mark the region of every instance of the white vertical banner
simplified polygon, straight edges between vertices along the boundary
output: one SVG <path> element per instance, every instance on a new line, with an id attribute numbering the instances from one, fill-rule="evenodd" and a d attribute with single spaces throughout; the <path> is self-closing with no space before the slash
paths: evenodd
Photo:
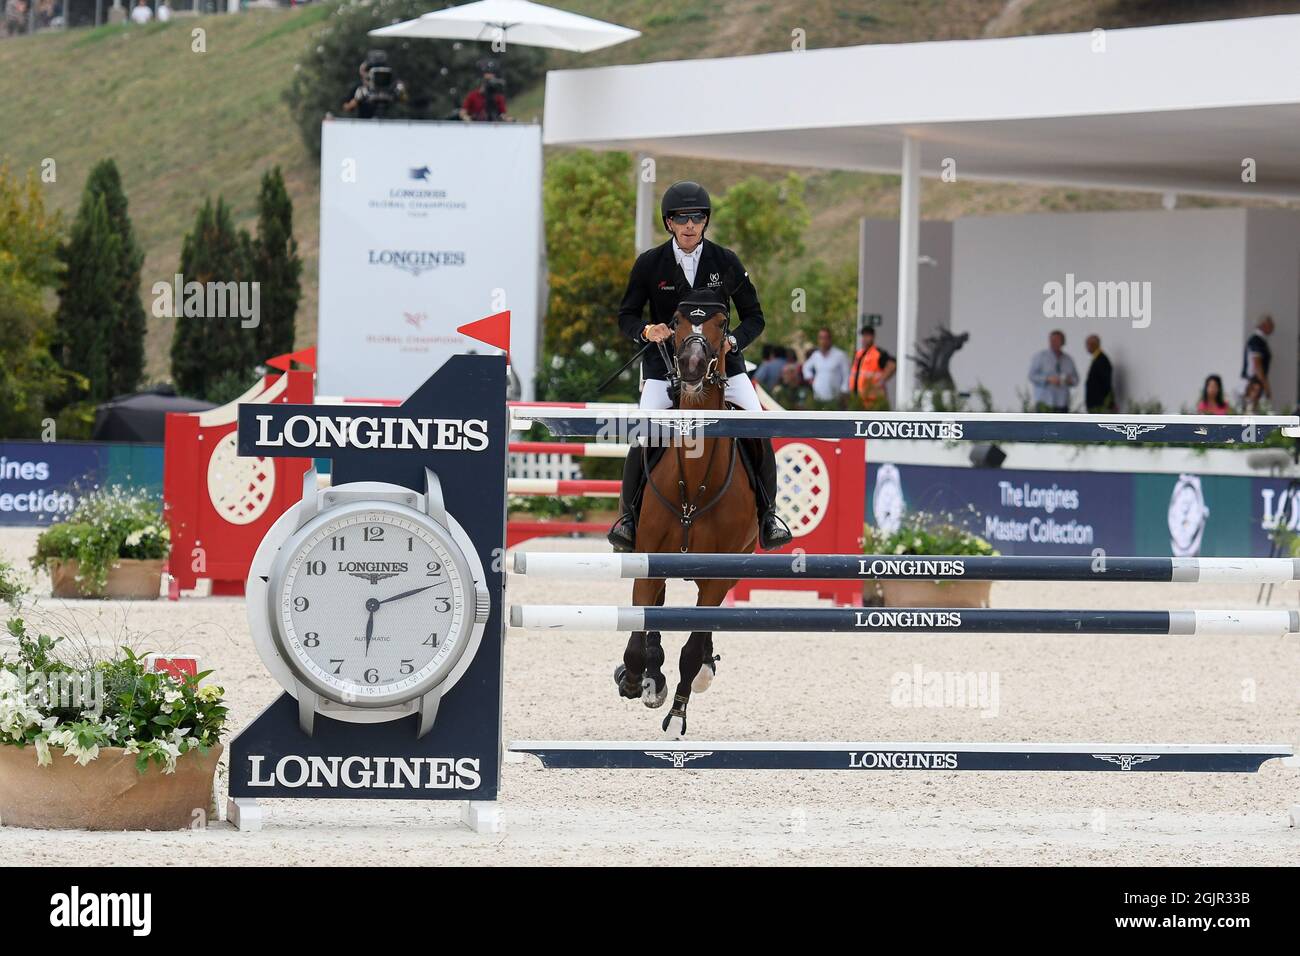
<path id="1" fill-rule="evenodd" d="M 455 332 L 458 327 L 504 310 L 511 311 L 511 360 L 525 400 L 533 398 L 539 332 L 542 166 L 541 127 L 530 124 L 332 120 L 322 124 L 318 364 L 319 394 L 367 398 L 405 398 L 451 354 L 495 352 L 491 347 Z"/>

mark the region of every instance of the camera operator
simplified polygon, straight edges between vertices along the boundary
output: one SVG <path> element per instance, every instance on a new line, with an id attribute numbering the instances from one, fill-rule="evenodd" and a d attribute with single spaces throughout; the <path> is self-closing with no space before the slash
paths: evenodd
<path id="1" fill-rule="evenodd" d="M 481 85 L 467 94 L 459 112 L 460 118 L 465 121 L 509 121 L 505 92 L 505 81 L 500 77 L 496 62 L 492 60 L 483 60 L 479 65 L 482 75 Z"/>
<path id="2" fill-rule="evenodd" d="M 355 113 L 360 119 L 381 118 L 392 103 L 397 101 L 406 102 L 407 92 L 404 83 L 395 77 L 392 70 L 388 65 L 386 52 L 373 49 L 359 68 L 360 82 L 351 92 L 342 106 L 344 113 Z"/>

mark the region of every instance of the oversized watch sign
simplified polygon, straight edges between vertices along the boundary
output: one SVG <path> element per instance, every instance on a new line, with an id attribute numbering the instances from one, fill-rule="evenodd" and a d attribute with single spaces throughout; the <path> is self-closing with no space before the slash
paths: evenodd
<path id="1" fill-rule="evenodd" d="M 253 559 L 246 603 L 254 642 L 269 671 L 297 701 L 300 729 L 311 736 L 317 714 L 352 723 L 383 722 L 418 714 L 417 737 L 423 737 L 433 727 L 442 696 L 465 674 L 480 643 L 491 604 L 477 551 L 455 518 L 445 510 L 438 476 L 426 469 L 425 494 L 385 482 L 363 481 L 317 490 L 315 471 L 306 474 L 302 501 L 273 525 Z"/>

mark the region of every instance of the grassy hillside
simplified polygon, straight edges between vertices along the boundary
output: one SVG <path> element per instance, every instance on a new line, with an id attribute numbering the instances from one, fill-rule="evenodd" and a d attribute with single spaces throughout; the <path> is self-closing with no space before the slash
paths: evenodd
<path id="1" fill-rule="evenodd" d="M 50 205 L 72 213 L 89 166 L 104 155 L 117 158 L 145 250 L 144 289 L 174 273 L 182 237 L 204 195 L 223 193 L 242 225 L 252 228 L 258 179 L 271 166 L 281 164 L 296 208 L 296 232 L 305 261 L 303 306 L 299 314 L 299 343 L 310 344 L 315 338 L 318 174 L 281 99 L 297 60 L 332 7 L 313 4 L 303 8 L 171 21 L 142 28 L 127 25 L 0 40 L 0 161 L 27 170 L 50 158 L 57 163 L 57 181 L 47 186 Z M 1300 11 L 1300 0 L 769 0 L 554 0 L 559 6 L 640 29 L 641 39 L 587 56 L 551 53 L 549 68 L 730 55 L 789 49 L 792 30 L 803 29 L 809 48 L 1060 31 Z M 857 217 L 897 215 L 896 177 L 809 171 L 809 200 L 813 216 L 808 253 L 834 264 L 855 257 Z M 1058 188 L 961 182 L 923 192 L 923 215 L 941 219 L 982 212 L 1154 207 L 1157 196 Z M 661 181 L 692 176 L 719 190 L 747 175 L 782 176 L 786 169 L 670 159 L 658 163 Z M 165 378 L 172 320 L 150 318 L 149 374 Z M 516 94 L 512 109 L 522 119 L 541 118 L 541 86 Z M 192 51 L 195 29 L 204 31 L 207 52 Z"/>

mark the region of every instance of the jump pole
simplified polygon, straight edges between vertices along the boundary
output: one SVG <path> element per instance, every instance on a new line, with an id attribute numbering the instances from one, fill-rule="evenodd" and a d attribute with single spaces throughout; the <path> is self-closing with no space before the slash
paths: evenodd
<path id="1" fill-rule="evenodd" d="M 1300 417 L 1275 415 L 1241 416 L 1184 415 L 1145 416 L 1023 413 L 893 412 L 885 413 L 721 410 L 713 411 L 639 409 L 630 405 L 601 408 L 511 408 L 513 430 L 542 423 L 553 436 L 590 437 L 623 443 L 642 441 L 669 444 L 702 437 L 779 437 L 783 438 L 949 440 L 1051 442 L 1141 442 L 1211 444 L 1259 444 L 1277 429 L 1291 437 L 1300 437 Z"/>
<path id="2" fill-rule="evenodd" d="M 1300 632 L 1300 610 L 1086 610 L 955 608 L 886 608 L 646 607 L 543 605 L 511 605 L 510 626 L 534 630 L 557 630 L 711 632 L 1009 633 L 1161 635 L 1245 635 L 1278 636 Z"/>
<path id="3" fill-rule="evenodd" d="M 1204 558 L 1049 556 L 935 556 L 780 554 L 686 554 L 666 553 L 636 554 L 515 552 L 514 572 L 534 577 L 597 580 L 678 578 L 699 579 L 749 579 L 978 580 L 1277 584 L 1300 580 L 1300 558 Z"/>
<path id="4" fill-rule="evenodd" d="M 1265 761 L 1293 756 L 1292 747 L 1284 744 L 1020 743 L 878 742 L 544 741 L 513 741 L 509 750 L 538 757 L 545 768 L 565 769 L 806 770 L 845 770 L 1163 772 L 1257 772 Z"/>

